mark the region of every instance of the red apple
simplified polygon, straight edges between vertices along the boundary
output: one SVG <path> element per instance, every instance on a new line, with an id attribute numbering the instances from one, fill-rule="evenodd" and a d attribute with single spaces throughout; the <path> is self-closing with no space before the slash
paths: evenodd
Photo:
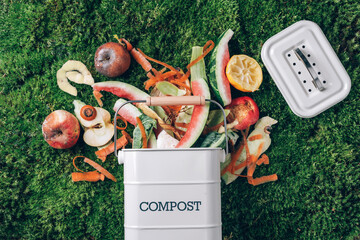
<path id="1" fill-rule="evenodd" d="M 96 70 L 100 73 L 106 76 L 111 77 L 116 77 L 121 75 L 129 68 L 131 60 L 130 54 L 125 47 L 118 43 L 110 42 L 104 44 L 98 48 L 95 54 L 95 58 L 94 58 Z"/>
<path id="2" fill-rule="evenodd" d="M 243 130 L 257 122 L 259 118 L 259 110 L 257 105 L 252 98 L 245 96 L 244 97 L 240 97 L 232 100 L 231 104 L 225 108 L 230 110 L 230 112 L 227 118 L 229 125 L 232 125 L 235 129 L 242 130 Z"/>
<path id="3" fill-rule="evenodd" d="M 80 132 L 80 127 L 79 123 L 77 119 L 74 115 L 67 111 L 63 110 L 56 110 L 47 116 L 42 125 L 42 132 L 45 139 L 48 144 L 54 148 L 61 149 L 66 149 L 71 147 L 75 145 L 79 138 Z"/>

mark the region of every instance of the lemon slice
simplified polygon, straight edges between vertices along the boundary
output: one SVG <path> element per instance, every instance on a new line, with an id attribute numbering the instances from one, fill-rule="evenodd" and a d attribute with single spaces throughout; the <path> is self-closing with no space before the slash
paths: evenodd
<path id="1" fill-rule="evenodd" d="M 226 70 L 226 75 L 231 85 L 237 89 L 244 92 L 253 92 L 259 89 L 263 79 L 262 70 L 260 66 L 256 60 L 248 56 L 244 55 L 233 55 L 230 59 L 227 65 Z"/>

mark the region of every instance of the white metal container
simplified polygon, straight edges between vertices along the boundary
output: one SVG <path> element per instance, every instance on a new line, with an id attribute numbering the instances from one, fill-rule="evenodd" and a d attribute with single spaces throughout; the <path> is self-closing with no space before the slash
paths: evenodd
<path id="1" fill-rule="evenodd" d="M 182 149 L 124 149 L 115 154 L 118 158 L 119 164 L 124 164 L 125 212 L 124 218 L 125 240 L 221 240 L 222 236 L 221 225 L 221 191 L 220 162 L 225 161 L 225 151 L 220 148 L 184 148 Z M 223 110 L 226 141 L 227 143 L 226 118 L 224 110 L 218 103 L 200 96 L 186 96 L 184 97 L 154 97 L 143 100 L 128 101 L 117 109 L 114 119 L 115 127 L 117 114 L 121 107 L 130 102 L 142 102 L 152 106 L 161 105 L 175 105 L 184 104 L 203 105 L 207 102 L 213 102 Z M 116 140 L 116 127 L 115 129 L 114 140 Z M 226 144 L 226 154 L 229 148 Z"/>
<path id="2" fill-rule="evenodd" d="M 225 153 L 223 149 L 199 148 L 189 149 L 125 149 L 119 152 L 119 163 L 124 163 L 125 211 L 124 222 L 126 240 L 156 240 L 200 240 L 221 240 L 221 220 L 220 161 L 224 159 Z"/>

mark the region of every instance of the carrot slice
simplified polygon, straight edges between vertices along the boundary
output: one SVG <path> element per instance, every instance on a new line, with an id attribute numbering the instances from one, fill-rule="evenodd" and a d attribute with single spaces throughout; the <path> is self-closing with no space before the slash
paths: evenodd
<path id="1" fill-rule="evenodd" d="M 94 96 L 97 101 L 97 102 L 101 108 L 102 106 L 103 108 L 103 103 L 101 99 L 103 96 L 99 91 L 94 90 L 93 93 Z"/>
<path id="2" fill-rule="evenodd" d="M 256 134 L 258 135 L 254 135 L 248 138 L 248 141 L 252 141 L 262 139 L 262 135 L 260 134 Z"/>
<path id="3" fill-rule="evenodd" d="M 114 143 L 111 143 L 111 144 L 95 152 L 96 156 L 104 162 L 105 161 L 107 156 L 112 153 L 114 152 Z M 117 150 L 124 146 L 128 144 L 128 140 L 126 136 L 123 135 L 123 136 L 118 139 L 117 138 L 116 145 Z"/>
<path id="4" fill-rule="evenodd" d="M 95 162 L 94 161 L 90 159 L 85 157 L 84 162 L 85 162 L 92 166 L 97 170 L 108 178 L 115 182 L 117 182 L 116 178 L 110 173 L 100 165 Z"/>
<path id="5" fill-rule="evenodd" d="M 136 117 L 137 123 L 140 129 L 142 135 L 143 141 L 143 148 L 147 148 L 147 138 L 146 134 L 145 129 L 139 117 Z"/>

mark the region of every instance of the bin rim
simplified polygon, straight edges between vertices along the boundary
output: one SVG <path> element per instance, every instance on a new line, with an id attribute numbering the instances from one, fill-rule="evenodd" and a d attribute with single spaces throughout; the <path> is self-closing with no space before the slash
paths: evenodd
<path id="1" fill-rule="evenodd" d="M 131 148 L 118 150 L 120 151 L 118 152 L 123 151 L 129 152 L 136 151 L 205 151 L 210 150 L 212 151 L 217 150 L 221 150 L 225 151 L 224 149 L 219 147 L 217 148 L 198 147 L 197 147 L 195 148 L 147 148 L 135 149 Z"/>

